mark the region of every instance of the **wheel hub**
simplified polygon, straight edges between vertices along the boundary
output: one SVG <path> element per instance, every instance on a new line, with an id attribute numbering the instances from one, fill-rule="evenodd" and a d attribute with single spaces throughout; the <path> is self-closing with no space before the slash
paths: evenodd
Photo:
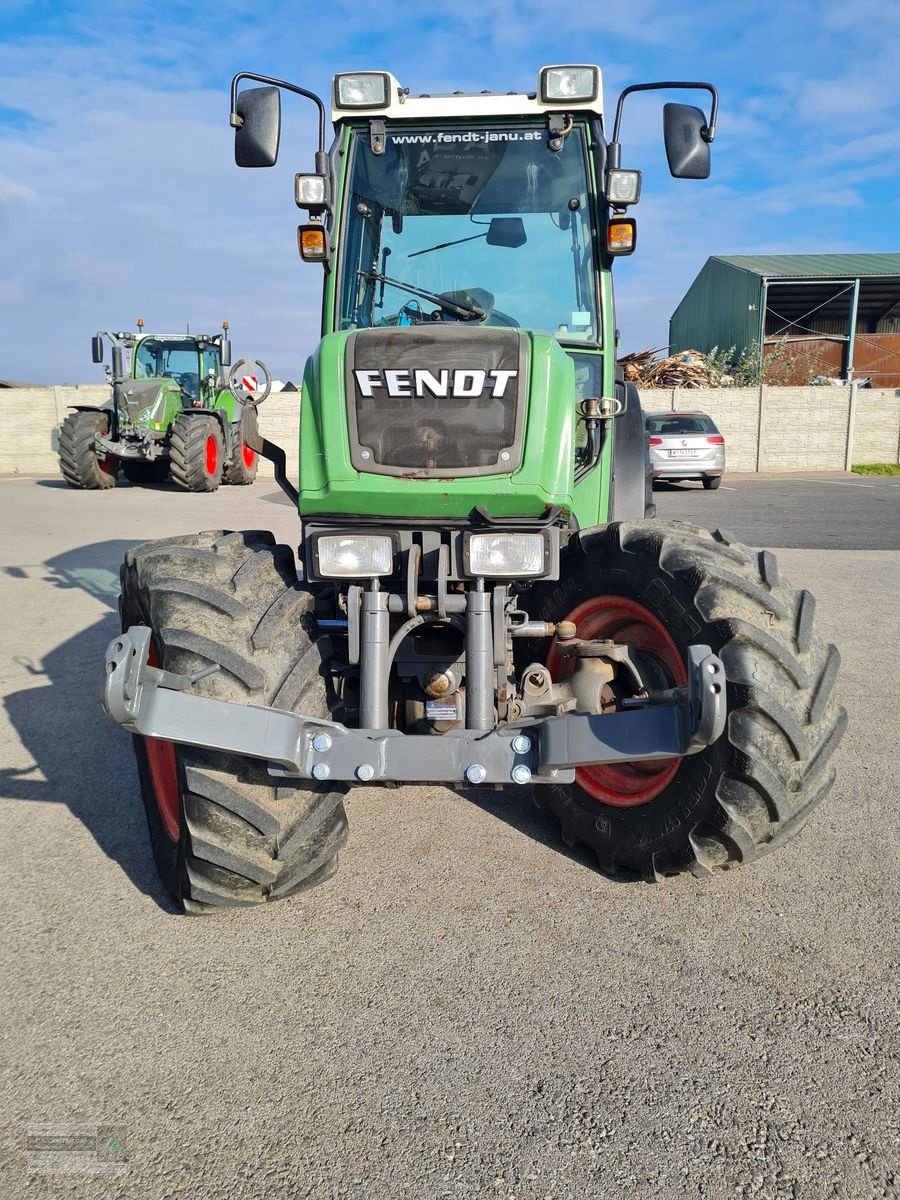
<path id="1" fill-rule="evenodd" d="M 688 681 L 681 653 L 662 623 L 643 605 L 624 596 L 606 595 L 585 600 L 564 618 L 575 625 L 577 638 L 587 640 L 609 639 L 617 643 L 627 643 L 650 668 L 662 675 L 668 686 L 684 686 Z M 575 779 L 582 790 L 598 802 L 620 808 L 633 807 L 649 803 L 669 785 L 679 770 L 682 758 L 599 765 L 576 768 Z M 546 663 L 554 681 L 562 681 L 571 675 L 575 667 L 575 658 L 562 655 L 555 644 L 551 644 Z"/>

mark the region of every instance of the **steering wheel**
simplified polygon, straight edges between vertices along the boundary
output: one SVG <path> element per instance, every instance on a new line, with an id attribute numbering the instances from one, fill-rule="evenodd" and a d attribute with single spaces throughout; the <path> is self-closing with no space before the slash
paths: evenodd
<path id="1" fill-rule="evenodd" d="M 485 289 L 477 287 L 446 292 L 441 293 L 441 298 L 449 301 L 467 306 L 476 304 L 484 311 L 485 316 L 476 322 L 479 324 L 490 326 L 519 327 L 519 323 L 513 318 L 494 307 L 495 298 L 493 294 Z M 445 310 L 442 314 L 443 321 L 456 321 L 463 320 L 452 313 Z"/>
<path id="2" fill-rule="evenodd" d="M 488 316 L 484 323 L 486 325 L 520 328 L 520 323 L 511 316 L 495 308 L 494 308 Z"/>
<path id="3" fill-rule="evenodd" d="M 265 363 L 259 359 L 240 358 L 231 367 L 226 378 L 226 386 L 232 393 L 240 405 L 255 409 L 268 397 L 271 391 L 272 379 L 271 373 Z M 259 374 L 263 375 L 264 383 L 261 390 L 258 385 Z M 251 380 L 256 383 L 256 387 L 245 387 Z"/>

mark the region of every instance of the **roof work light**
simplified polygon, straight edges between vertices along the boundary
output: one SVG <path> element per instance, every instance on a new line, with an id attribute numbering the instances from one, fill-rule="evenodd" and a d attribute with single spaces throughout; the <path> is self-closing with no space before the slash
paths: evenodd
<path id="1" fill-rule="evenodd" d="M 338 109 L 379 109 L 389 107 L 391 100 L 391 76 L 385 72 L 363 72 L 350 74 L 339 74 L 334 77 L 333 91 L 334 97 L 334 107 Z"/>
<path id="2" fill-rule="evenodd" d="M 550 104 L 564 104 L 570 102 L 588 102 L 597 99 L 599 92 L 599 68 L 591 65 L 549 66 L 541 69 L 539 79 L 539 92 L 542 103 Z"/>

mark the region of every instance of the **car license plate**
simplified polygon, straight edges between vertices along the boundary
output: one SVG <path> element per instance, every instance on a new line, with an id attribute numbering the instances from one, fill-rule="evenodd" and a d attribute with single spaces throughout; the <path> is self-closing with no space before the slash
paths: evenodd
<path id="1" fill-rule="evenodd" d="M 679 457 L 693 457 L 696 453 L 695 449 L 670 449 L 668 452 L 670 458 Z"/>

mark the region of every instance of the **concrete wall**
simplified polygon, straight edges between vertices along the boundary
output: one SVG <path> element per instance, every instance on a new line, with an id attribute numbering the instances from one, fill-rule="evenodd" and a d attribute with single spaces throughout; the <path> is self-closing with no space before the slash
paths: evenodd
<path id="1" fill-rule="evenodd" d="M 860 389 L 848 387 L 821 386 L 800 388 L 647 389 L 641 391 L 642 404 L 646 411 L 702 410 L 710 414 L 725 437 L 728 468 L 735 471 L 842 470 L 855 463 L 900 462 L 900 389 Z"/>
<path id="2" fill-rule="evenodd" d="M 46 474 L 52 476 L 58 473 L 57 458 L 51 447 L 51 432 L 70 412 L 69 405 L 102 405 L 109 397 L 109 388 L 103 384 L 74 387 L 56 387 L 21 389 L 0 389 L 0 474 Z M 296 481 L 298 466 L 298 416 L 300 397 L 298 392 L 272 394 L 259 409 L 260 426 L 265 437 L 282 445 L 286 452 L 289 476 Z M 269 462 L 261 461 L 259 474 L 271 477 L 274 470 Z"/>
<path id="3" fill-rule="evenodd" d="M 642 390 L 641 397 L 645 411 L 697 409 L 709 412 L 726 438 L 728 468 L 735 471 L 842 470 L 849 463 L 900 461 L 900 390 L 823 387 L 762 389 L 762 417 L 760 421 L 760 389 L 694 389 Z M 0 389 L 0 474 L 56 474 L 59 467 L 50 443 L 52 428 L 64 419 L 70 404 L 101 404 L 109 393 L 105 385 L 64 388 Z M 289 476 L 296 482 L 298 466 L 298 433 L 299 393 L 274 393 L 258 410 L 262 434 L 286 449 Z M 263 461 L 259 473 L 271 477 L 272 465 Z"/>

